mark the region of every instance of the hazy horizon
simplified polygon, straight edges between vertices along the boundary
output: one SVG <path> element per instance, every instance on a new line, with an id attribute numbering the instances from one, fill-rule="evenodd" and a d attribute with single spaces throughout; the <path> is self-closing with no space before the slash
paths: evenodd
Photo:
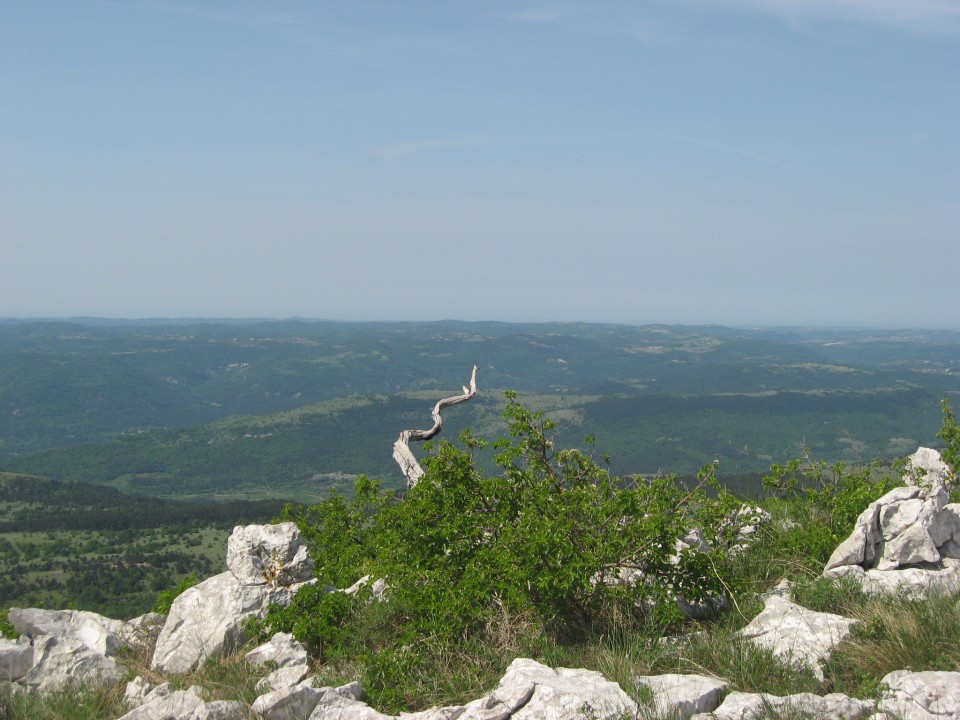
<path id="1" fill-rule="evenodd" d="M 960 0 L 572 0 L 466 0 L 462 3 L 292 0 L 266 5 L 249 0 L 37 0 L 0 7 L 0 317 L 302 317 L 360 321 L 499 320 L 786 327 L 952 328 L 960 319 Z"/>
<path id="2" fill-rule="evenodd" d="M 617 322 L 552 319 L 534 320 L 505 320 L 493 318 L 466 319 L 453 317 L 415 320 L 388 320 L 380 318 L 357 319 L 293 316 L 284 317 L 254 316 L 247 317 L 233 316 L 130 317 L 108 316 L 0 316 L 0 324 L 60 322 L 83 325 L 137 325 L 238 324 L 299 322 L 308 323 L 377 324 L 433 324 L 452 323 L 475 324 L 488 323 L 524 325 L 605 325 L 631 327 L 664 326 L 689 327 L 719 327 L 737 330 L 805 330 L 851 332 L 885 332 L 908 331 L 935 332 L 960 332 L 960 323 L 952 326 L 894 325 L 792 324 L 774 323 L 752 324 L 723 323 L 667 322 L 652 320 L 648 322 Z"/>

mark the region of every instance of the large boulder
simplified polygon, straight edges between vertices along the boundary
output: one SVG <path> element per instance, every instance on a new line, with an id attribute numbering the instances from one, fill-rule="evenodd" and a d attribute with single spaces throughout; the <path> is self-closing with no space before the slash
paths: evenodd
<path id="1" fill-rule="evenodd" d="M 311 682 L 307 681 L 290 687 L 270 691 L 258 697 L 252 705 L 252 709 L 257 715 L 265 720 L 288 720 L 292 718 L 309 718 L 321 699 L 332 688 L 314 688 Z"/>
<path id="2" fill-rule="evenodd" d="M 949 486 L 953 479 L 953 474 L 950 468 L 943 460 L 939 452 L 931 448 L 919 447 L 915 453 L 907 458 L 906 471 L 902 479 L 909 485 L 931 485 L 937 483 Z"/>
<path id="3" fill-rule="evenodd" d="M 117 720 L 253 720 L 257 717 L 248 705 L 238 701 L 205 701 L 201 693 L 195 686 L 183 691 L 171 691 L 168 685 L 163 684 L 145 697 L 143 701 Z"/>
<path id="4" fill-rule="evenodd" d="M 616 720 L 637 715 L 638 706 L 618 685 L 605 679 L 602 674 L 584 669 L 553 669 L 532 660 L 520 658 L 513 661 L 493 691 L 465 705 L 431 709 L 400 716 L 403 720 L 547 720 L 573 720 L 586 717 L 595 720 Z M 360 687 L 356 682 L 337 688 L 313 688 L 309 681 L 290 688 L 267 693 L 256 700 L 251 708 L 266 720 L 286 720 L 303 717 L 313 720 L 397 720 L 397 716 L 383 714 L 366 704 Z"/>
<path id="5" fill-rule="evenodd" d="M 12 626 L 22 635 L 33 637 L 48 635 L 74 640 L 103 655 L 112 656 L 128 641 L 133 632 L 133 625 L 127 622 L 111 619 L 89 611 L 10 608 L 8 618 Z"/>
<path id="6" fill-rule="evenodd" d="M 494 716 L 486 711 L 500 705 L 505 709 L 511 706 L 515 708 L 508 716 L 513 720 L 537 720 L 590 717 L 598 720 L 634 717 L 638 710 L 637 705 L 618 684 L 607 680 L 601 673 L 583 669 L 551 668 L 530 659 L 518 658 L 511 663 L 495 690 L 487 696 L 466 705 L 460 720 L 477 720 Z"/>
<path id="7" fill-rule="evenodd" d="M 274 525 L 236 526 L 228 541 L 227 560 L 228 570 L 188 589 L 174 600 L 166 622 L 158 638 L 151 665 L 154 670 L 170 673 L 186 673 L 208 658 L 235 650 L 247 640 L 244 624 L 250 617 L 262 618 L 270 604 L 288 605 L 300 587 L 311 580 L 313 564 L 301 535 L 293 522 Z"/>
<path id="8" fill-rule="evenodd" d="M 867 507 L 860 515 L 851 534 L 834 551 L 824 569 L 824 576 L 852 578 L 867 592 L 904 592 L 918 596 L 928 596 L 932 593 L 955 593 L 960 585 L 960 568 L 956 561 L 960 560 L 960 504 L 947 504 L 949 471 L 935 450 L 920 448 L 908 461 L 908 471 L 904 477 L 907 486 L 895 488 Z"/>
<path id="9" fill-rule="evenodd" d="M 0 642 L 0 679 L 16 681 L 19 686 L 31 691 L 47 692 L 87 684 L 114 685 L 120 681 L 122 673 L 114 658 L 120 648 L 136 640 L 137 635 L 155 616 L 144 616 L 128 622 L 111 619 L 92 612 L 69 610 L 54 610 L 11 608 L 7 619 L 22 636 L 16 643 Z"/>
<path id="10" fill-rule="evenodd" d="M 75 638 L 66 636 L 41 635 L 33 639 L 33 665 L 25 675 L 18 680 L 18 685 L 30 691 L 45 693 L 83 686 L 97 685 L 110 687 L 119 684 L 124 674 L 114 659 L 92 649 Z"/>
<path id="11" fill-rule="evenodd" d="M 182 593 L 173 602 L 166 622 L 158 637 L 151 665 L 153 669 L 166 673 L 187 673 L 209 658 L 231 652 L 239 648 L 248 638 L 244 628 L 244 621 L 251 616 L 263 617 L 270 604 L 289 604 L 297 587 L 273 587 L 267 584 L 243 585 L 231 572 L 227 571 L 204 581 Z"/>

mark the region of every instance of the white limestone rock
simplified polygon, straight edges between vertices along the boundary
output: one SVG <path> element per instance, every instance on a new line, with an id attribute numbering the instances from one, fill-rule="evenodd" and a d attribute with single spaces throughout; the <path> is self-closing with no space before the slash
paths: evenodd
<path id="1" fill-rule="evenodd" d="M 854 530 L 833 552 L 824 569 L 826 577 L 848 577 L 860 583 L 866 593 L 905 591 L 916 597 L 929 597 L 929 593 L 956 593 L 958 589 L 956 570 L 951 561 L 960 559 L 960 505 L 947 503 L 949 470 L 933 449 L 921 448 L 910 458 L 909 467 L 923 469 L 919 483 L 913 483 L 915 473 L 911 470 L 903 478 L 910 484 L 892 490 L 866 508 L 857 519 Z"/>
<path id="2" fill-rule="evenodd" d="M 452 706 L 443 708 L 434 708 L 413 713 L 404 713 L 399 716 L 400 720 L 461 720 L 464 708 L 461 706 Z M 498 716 L 494 715 L 489 718 L 485 718 L 482 720 L 495 720 L 504 716 Z"/>
<path id="3" fill-rule="evenodd" d="M 646 709 L 653 713 L 655 717 L 665 717 L 674 720 L 686 720 L 695 714 L 709 712 L 717 708 L 728 685 L 725 681 L 716 678 L 693 674 L 665 674 L 656 676 L 643 676 L 636 678 L 638 689 L 647 688 L 652 694 L 652 700 Z"/>
<path id="4" fill-rule="evenodd" d="M 34 637 L 49 635 L 64 639 L 70 639 L 85 645 L 93 651 L 106 656 L 113 656 L 125 642 L 130 633 L 130 626 L 124 621 L 114 620 L 89 611 L 65 610 L 48 610 L 32 608 L 10 608 L 8 618 L 15 629 L 23 635 Z"/>
<path id="5" fill-rule="evenodd" d="M 250 707 L 239 701 L 225 701 L 221 700 L 206 703 L 196 709 L 185 718 L 185 720 L 258 720 Z"/>
<path id="6" fill-rule="evenodd" d="M 138 676 L 127 683 L 124 694 L 124 703 L 126 707 L 133 709 L 138 707 L 163 694 L 169 694 L 170 690 L 170 683 L 164 683 L 159 687 L 146 678 Z"/>
<path id="7" fill-rule="evenodd" d="M 876 503 L 871 503 L 858 517 L 851 535 L 839 544 L 831 555 L 825 567 L 825 572 L 841 566 L 858 566 L 871 567 L 875 565 L 879 555 L 877 549 L 883 538 L 879 525 L 880 506 Z"/>
<path id="8" fill-rule="evenodd" d="M 167 720 L 173 718 L 177 720 L 184 720 L 197 717 L 194 713 L 204 706 L 205 702 L 196 687 L 192 687 L 185 691 L 167 692 L 148 696 L 148 700 L 122 716 L 117 720 Z"/>
<path id="9" fill-rule="evenodd" d="M 512 662 L 492 695 L 526 693 L 529 686 L 534 685 L 534 692 L 528 701 L 510 716 L 511 720 L 538 720 L 589 717 L 599 720 L 612 720 L 636 715 L 637 705 L 616 683 L 609 681 L 600 673 L 588 670 L 560 668 L 555 670 L 529 659 L 519 658 Z M 464 720 L 471 720 L 468 706 L 468 710 L 460 717 Z M 509 690 L 514 686 L 519 686 L 520 690 Z"/>
<path id="10" fill-rule="evenodd" d="M 114 659 L 95 651 L 74 637 L 66 636 L 58 638 L 51 635 L 42 635 L 33 639 L 34 663 L 30 670 L 18 681 L 20 685 L 29 690 L 39 692 L 58 691 L 83 685 L 95 685 L 108 687 L 116 685 L 121 681 L 123 673 Z"/>
<path id="11" fill-rule="evenodd" d="M 876 569 L 865 570 L 859 566 L 842 566 L 824 573 L 825 576 L 840 579 L 847 578 L 858 583 L 866 594 L 879 594 L 902 595 L 914 599 L 923 599 L 942 596 L 954 596 L 960 594 L 960 560 L 949 558 L 943 560 L 934 568 L 906 568 L 884 571 Z"/>
<path id="12" fill-rule="evenodd" d="M 817 612 L 804 608 L 778 596 L 766 596 L 764 610 L 741 630 L 740 634 L 760 647 L 768 649 L 783 662 L 811 670 L 819 680 L 825 678 L 820 663 L 826 660 L 833 648 L 849 635 L 857 621 L 834 614 Z"/>
<path id="13" fill-rule="evenodd" d="M 289 665 L 299 665 L 308 663 L 308 656 L 305 648 L 290 633 L 276 633 L 269 641 L 246 653 L 245 658 L 248 663 L 258 667 L 270 664 L 275 668 L 279 668 Z"/>
<path id="14" fill-rule="evenodd" d="M 34 650 L 29 638 L 22 636 L 16 640 L 0 637 L 0 681 L 15 681 L 24 677 L 34 664 Z"/>
<path id="15" fill-rule="evenodd" d="M 878 710 L 903 720 L 960 720 L 960 672 L 940 672 L 936 671 L 916 672 L 900 670 L 886 675 L 881 682 L 888 687 L 878 705 Z"/>
<path id="16" fill-rule="evenodd" d="M 375 710 L 361 700 L 352 684 L 343 688 L 329 689 L 323 693 L 314 709 L 310 715 L 308 720 L 395 720 L 395 716 L 386 715 Z"/>
<path id="17" fill-rule="evenodd" d="M 917 484 L 930 486 L 939 484 L 948 486 L 952 480 L 953 475 L 949 467 L 943 460 L 939 452 L 931 448 L 919 447 L 917 451 L 907 459 L 906 472 L 902 479 L 909 485 Z M 919 483 L 915 483 L 915 475 L 921 475 Z"/>
<path id="18" fill-rule="evenodd" d="M 256 685 L 256 690 L 261 693 L 266 693 L 293 687 L 299 684 L 309 676 L 310 672 L 310 667 L 305 663 L 301 664 L 293 664 L 278 668 L 260 680 Z"/>
<path id="19" fill-rule="evenodd" d="M 228 540 L 226 563 L 228 569 L 243 585 L 258 585 L 287 586 L 308 581 L 313 576 L 313 562 L 305 542 L 295 524 L 288 522 L 280 524 L 236 526 Z"/>
<path id="20" fill-rule="evenodd" d="M 527 682 L 505 683 L 501 681 L 500 685 L 492 692 L 465 705 L 458 716 L 458 720 L 493 720 L 497 718 L 510 717 L 518 710 L 528 704 L 534 695 L 536 688 L 535 683 Z"/>
<path id="21" fill-rule="evenodd" d="M 206 580 L 188 589 L 175 599 L 166 622 L 158 637 L 151 665 L 152 669 L 168 673 L 184 673 L 190 671 L 208 658 L 231 651 L 241 646 L 247 638 L 242 624 L 250 616 L 263 617 L 269 604 L 289 604 L 299 586 L 273 587 L 265 584 L 243 585 L 232 572 L 227 571 Z"/>
<path id="22" fill-rule="evenodd" d="M 586 717 L 596 720 L 618 720 L 624 717 L 635 717 L 639 707 L 617 684 L 606 680 L 601 673 L 580 669 L 553 669 L 532 660 L 520 658 L 512 662 L 494 691 L 463 706 L 437 708 L 400 716 L 404 720 L 539 720 L 572 720 Z M 362 692 L 357 682 L 340 688 L 313 690 L 308 702 L 315 702 L 309 720 L 396 720 L 369 707 L 363 700 Z M 278 692 L 259 698 L 252 707 L 267 720 L 286 720 L 290 715 L 280 714 L 288 697 L 293 695 L 293 691 L 286 693 Z"/>
<path id="23" fill-rule="evenodd" d="M 806 693 L 784 696 L 765 694 L 733 692 L 728 695 L 720 706 L 711 713 L 704 713 L 693 716 L 693 720 L 762 720 L 781 717 L 790 718 L 796 717 L 814 720 L 860 720 L 870 717 L 874 710 L 874 702 L 855 699 L 842 694 L 831 694 L 822 696 Z"/>
<path id="24" fill-rule="evenodd" d="M 331 688 L 314 688 L 311 682 L 307 681 L 291 687 L 270 692 L 258 697 L 252 705 L 252 710 L 265 720 L 291 720 L 295 718 L 309 718 L 320 700 Z"/>

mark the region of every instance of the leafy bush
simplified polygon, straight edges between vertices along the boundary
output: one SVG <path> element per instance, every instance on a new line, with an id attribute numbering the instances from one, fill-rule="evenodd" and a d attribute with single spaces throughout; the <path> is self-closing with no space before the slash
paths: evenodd
<path id="1" fill-rule="evenodd" d="M 175 588 L 162 591 L 159 593 L 152 611 L 163 615 L 169 614 L 173 601 L 181 594 L 188 589 L 196 585 L 198 581 L 195 574 L 190 574 L 183 579 Z"/>
<path id="2" fill-rule="evenodd" d="M 672 476 L 618 478 L 610 474 L 603 459 L 596 461 L 590 437 L 583 449 L 555 449 L 552 421 L 522 406 L 510 392 L 504 414 L 509 435 L 489 445 L 465 430 L 458 444 L 429 445 L 421 482 L 404 494 L 380 492 L 376 482 L 361 477 L 353 499 L 336 495 L 310 508 L 287 506 L 283 519 L 296 521 L 311 545 L 320 584 L 301 590 L 290 607 L 271 609 L 259 630 L 293 632 L 331 672 L 341 663 L 383 710 L 416 709 L 467 695 L 492 684 L 518 653 L 560 662 L 583 655 L 609 656 L 610 638 L 624 638 L 636 667 L 646 644 L 666 659 L 655 638 L 684 628 L 676 600 L 701 601 L 725 596 L 737 610 L 683 652 L 700 656 L 702 663 L 733 672 L 723 658 L 752 669 L 769 663 L 765 656 L 729 639 L 758 607 L 757 593 L 785 575 L 797 581 L 797 594 L 823 609 L 864 602 L 852 589 L 811 581 L 867 505 L 901 483 L 899 467 L 829 465 L 803 456 L 784 465 L 774 465 L 765 481 L 772 521 L 756 527 L 752 545 L 728 554 L 740 530 L 732 521 L 742 504 L 721 486 L 711 463 L 687 486 Z M 352 595 L 328 592 L 329 586 L 348 587 L 365 575 L 387 581 L 386 598 L 374 603 L 367 587 Z M 785 670 L 738 681 L 745 686 L 776 689 L 801 681 Z M 949 443 L 960 436 L 951 415 L 946 415 L 943 434 Z M 479 458 L 491 450 L 499 472 L 487 475 Z M 708 548 L 696 548 L 689 532 L 696 527 Z M 873 675 L 846 681 L 866 688 Z M 817 686 L 812 675 L 801 684 Z M 611 668 L 623 662 L 608 658 Z"/>
<path id="3" fill-rule="evenodd" d="M 706 467 L 693 487 L 685 487 L 673 477 L 616 478 L 585 449 L 554 449 L 551 420 L 520 405 L 509 392 L 505 416 L 510 434 L 492 445 L 501 474 L 487 477 L 478 468 L 474 458 L 487 444 L 464 431 L 460 448 L 444 441 L 430 448 L 422 480 L 402 498 L 379 493 L 375 483 L 362 478 L 352 501 L 336 495 L 312 508 L 287 508 L 284 518 L 296 521 L 312 546 L 320 582 L 345 587 L 365 573 L 388 581 L 387 602 L 371 604 L 314 588 L 301 590 L 291 608 L 273 610 L 266 619 L 266 628 L 292 632 L 322 657 L 338 657 L 365 646 L 365 689 L 378 702 L 391 709 L 409 705 L 412 694 L 404 691 L 425 658 L 468 647 L 502 617 L 524 618 L 523 643 L 570 640 L 603 625 L 655 623 L 659 628 L 682 620 L 675 599 L 701 601 L 723 595 L 728 581 L 723 549 L 736 529 L 727 521 L 740 504 L 717 483 L 713 465 Z M 714 550 L 678 550 L 678 540 L 695 527 Z"/>
<path id="4" fill-rule="evenodd" d="M 302 588 L 289 606 L 270 606 L 265 621 L 272 631 L 291 633 L 305 644 L 310 654 L 322 662 L 341 656 L 347 647 L 348 636 L 345 627 L 351 613 L 357 606 L 356 598 L 341 592 L 332 592 L 318 585 L 309 585 Z M 251 623 L 249 629 L 258 629 L 257 623 Z"/>
<path id="5" fill-rule="evenodd" d="M 9 608 L 0 608 L 0 636 L 12 639 L 16 639 L 21 635 L 10 622 L 8 616 Z"/>
<path id="6" fill-rule="evenodd" d="M 956 416 L 948 400 L 944 399 L 941 404 L 943 416 L 942 429 L 938 432 L 938 436 L 945 441 L 946 447 L 942 453 L 943 459 L 955 473 L 960 465 L 960 425 L 957 421 Z"/>

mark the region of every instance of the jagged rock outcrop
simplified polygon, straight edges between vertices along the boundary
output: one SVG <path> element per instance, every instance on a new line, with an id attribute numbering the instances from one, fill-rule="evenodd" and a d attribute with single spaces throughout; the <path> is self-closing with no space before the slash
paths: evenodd
<path id="1" fill-rule="evenodd" d="M 0 639 L 0 679 L 15 682 L 20 689 L 37 692 L 56 691 L 87 684 L 112 686 L 119 682 L 123 674 L 115 659 L 118 650 L 133 639 L 144 625 L 155 621 L 159 616 L 152 614 L 126 622 L 107 618 L 92 612 L 69 610 L 55 611 L 51 610 L 11 608 L 8 614 L 9 623 L 22 635 L 17 641 Z"/>
<path id="2" fill-rule="evenodd" d="M 293 522 L 277 525 L 258 525 L 235 528 L 228 542 L 227 571 L 204 581 L 187 590 L 175 599 L 166 622 L 158 638 L 151 665 L 154 670 L 170 673 L 185 673 L 196 667 L 206 659 L 239 648 L 247 639 L 243 623 L 251 616 L 262 617 L 270 604 L 288 605 L 298 589 L 309 580 L 313 566 L 302 537 Z"/>
<path id="3" fill-rule="evenodd" d="M 960 593 L 960 504 L 947 504 L 950 472 L 936 451 L 921 447 L 908 461 L 908 471 L 904 478 L 907 486 L 895 488 L 869 506 L 858 518 L 851 535 L 838 546 L 825 566 L 824 576 L 853 579 L 868 593 L 903 592 L 919 597 Z M 919 482 L 914 480 L 915 475 L 920 475 Z"/>
<path id="4" fill-rule="evenodd" d="M 258 697 L 252 705 L 252 710 L 265 720 L 288 720 L 288 718 L 309 718 L 325 693 L 337 691 L 329 687 L 321 688 L 314 688 L 310 680 L 286 688 L 282 688 L 268 692 Z"/>
<path id="5" fill-rule="evenodd" d="M 949 487 L 953 480 L 953 474 L 950 468 L 943 460 L 939 452 L 931 448 L 919 447 L 915 453 L 907 458 L 906 471 L 903 478 L 906 484 L 911 485 L 917 484 L 918 480 L 916 476 L 919 476 L 919 483 L 929 485 L 936 483 Z"/>
<path id="6" fill-rule="evenodd" d="M 811 720 L 960 720 L 960 672 L 914 672 L 902 670 L 887 674 L 880 682 L 885 689 L 879 701 L 853 698 L 839 693 L 822 696 L 806 693 L 783 696 L 761 693 L 732 692 L 721 700 L 723 681 L 698 675 L 665 675 L 637 678 L 638 687 L 648 687 L 652 694 L 652 700 L 641 707 L 640 717 L 670 718 L 674 720 L 758 720 L 775 717 L 800 718 Z"/>

